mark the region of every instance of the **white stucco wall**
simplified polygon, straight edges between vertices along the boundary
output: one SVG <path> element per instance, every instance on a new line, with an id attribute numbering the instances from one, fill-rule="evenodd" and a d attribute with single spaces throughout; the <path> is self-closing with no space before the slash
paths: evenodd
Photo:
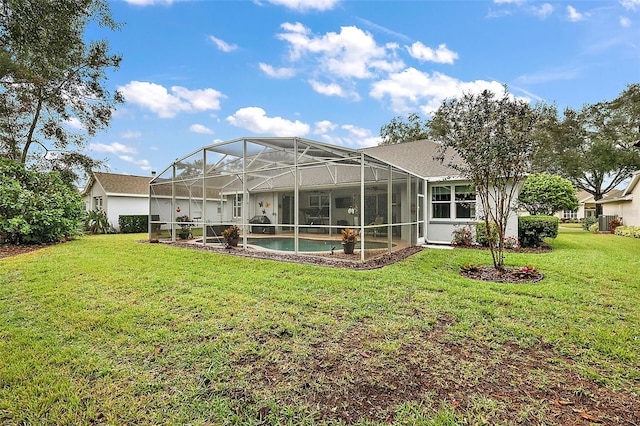
<path id="1" fill-rule="evenodd" d="M 435 181 L 429 183 L 426 198 L 425 218 L 427 225 L 427 232 L 426 239 L 428 243 L 439 244 L 450 244 L 453 238 L 452 234 L 456 228 L 467 226 L 471 227 L 472 231 L 475 231 L 475 225 L 481 215 L 481 207 L 479 198 L 476 195 L 476 220 L 470 219 L 440 219 L 432 217 L 433 210 L 432 203 L 431 191 L 434 186 L 447 185 L 463 185 L 469 183 L 466 181 Z M 505 237 L 518 237 L 518 214 L 514 207 L 509 216 Z"/>

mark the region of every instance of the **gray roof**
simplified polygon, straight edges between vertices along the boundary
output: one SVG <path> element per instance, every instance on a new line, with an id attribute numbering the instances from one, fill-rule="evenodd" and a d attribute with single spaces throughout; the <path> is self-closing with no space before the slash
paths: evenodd
<path id="1" fill-rule="evenodd" d="M 425 178 L 434 177 L 459 177 L 461 173 L 448 165 L 452 164 L 461 164 L 463 163 L 459 156 L 452 150 L 445 151 L 444 160 L 440 162 L 441 152 L 441 145 L 437 142 L 425 140 L 416 141 L 390 145 L 381 145 L 363 149 L 363 152 L 373 157 Z"/>
<path id="2" fill-rule="evenodd" d="M 97 181 L 102 187 L 107 194 L 120 194 L 147 195 L 149 194 L 149 183 L 154 176 L 139 176 L 116 174 L 100 172 L 94 172 L 83 193 L 86 194 L 93 184 Z"/>

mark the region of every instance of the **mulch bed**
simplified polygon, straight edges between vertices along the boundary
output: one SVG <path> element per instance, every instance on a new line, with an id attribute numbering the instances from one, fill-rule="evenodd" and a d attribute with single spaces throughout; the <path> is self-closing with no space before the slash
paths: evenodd
<path id="1" fill-rule="evenodd" d="M 463 269 L 459 274 L 467 278 L 485 281 L 504 283 L 513 283 L 517 284 L 534 283 L 543 279 L 544 275 L 537 270 L 524 272 L 519 268 L 505 267 L 502 271 L 493 267 L 481 266 L 476 266 L 469 269 Z"/>
<path id="2" fill-rule="evenodd" d="M 53 242 L 55 243 L 39 244 L 28 245 L 24 245 L 0 244 L 0 259 L 27 253 L 34 251 L 60 243 L 58 242 Z"/>
<path id="3" fill-rule="evenodd" d="M 183 242 L 162 241 L 162 243 L 185 248 L 225 253 L 238 256 L 281 261 L 287 262 L 348 269 L 365 270 L 380 268 L 399 261 L 421 251 L 422 247 L 416 246 L 412 246 L 389 253 L 385 250 L 380 250 L 378 255 L 360 262 L 359 251 L 352 255 L 346 255 L 340 251 L 336 251 L 333 255 L 327 254 L 311 255 L 301 254 L 297 255 L 287 253 L 238 248 L 228 248 L 218 245 L 206 245 Z"/>

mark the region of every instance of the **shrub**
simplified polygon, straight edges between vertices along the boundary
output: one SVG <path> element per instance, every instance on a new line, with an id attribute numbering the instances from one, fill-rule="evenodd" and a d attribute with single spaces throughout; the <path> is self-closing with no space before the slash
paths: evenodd
<path id="1" fill-rule="evenodd" d="M 33 244 L 57 241 L 63 238 L 82 234 L 82 221 L 85 215 L 85 207 L 78 191 L 64 183 L 57 172 L 42 173 L 26 168 L 24 164 L 0 157 L 0 242 L 7 242 L 15 244 Z"/>
<path id="2" fill-rule="evenodd" d="M 619 226 L 615 228 L 615 235 L 623 236 L 625 237 L 640 238 L 640 226 L 635 227 L 631 226 Z"/>
<path id="3" fill-rule="evenodd" d="M 105 211 L 101 210 L 94 210 L 87 213 L 85 224 L 85 230 L 92 234 L 104 234 L 113 232 L 113 229 L 109 223 L 107 216 Z"/>
<path id="4" fill-rule="evenodd" d="M 521 247 L 538 247 L 542 245 L 545 238 L 554 238 L 558 235 L 559 219 L 554 216 L 524 216 L 519 218 L 518 223 L 520 243 Z"/>
<path id="5" fill-rule="evenodd" d="M 472 246 L 473 242 L 473 235 L 470 226 L 463 226 L 461 227 L 456 227 L 452 234 L 453 238 L 451 244 L 453 246 L 468 247 Z"/>
<path id="6" fill-rule="evenodd" d="M 118 221 L 121 234 L 122 233 L 139 233 L 148 231 L 148 215 L 120 215 Z"/>
<path id="7" fill-rule="evenodd" d="M 616 218 L 611 220 L 610 220 L 608 224 L 611 233 L 615 233 L 615 229 L 620 226 L 622 225 L 622 221 L 620 219 Z"/>
<path id="8" fill-rule="evenodd" d="M 478 222 L 476 225 L 476 242 L 484 247 L 489 247 L 489 239 L 486 230 L 486 226 L 485 222 Z M 493 238 L 493 241 L 498 241 L 498 233 L 497 226 L 494 222 L 490 222 L 490 226 L 491 234 Z"/>
<path id="9" fill-rule="evenodd" d="M 512 236 L 511 236 L 504 238 L 503 242 L 504 248 L 509 249 L 516 249 L 516 250 L 520 248 L 520 244 L 517 238 Z"/>
<path id="10" fill-rule="evenodd" d="M 595 223 L 598 223 L 598 219 L 594 216 L 588 216 L 590 217 L 586 217 L 583 219 L 582 226 L 585 231 L 590 231 L 591 226 Z"/>
<path id="11" fill-rule="evenodd" d="M 589 232 L 595 233 L 599 232 L 599 224 L 596 220 L 596 222 L 592 224 L 589 228 Z"/>

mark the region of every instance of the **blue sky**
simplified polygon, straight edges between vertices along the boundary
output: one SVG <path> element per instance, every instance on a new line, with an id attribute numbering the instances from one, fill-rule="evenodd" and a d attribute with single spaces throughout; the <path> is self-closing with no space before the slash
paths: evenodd
<path id="1" fill-rule="evenodd" d="M 467 1 L 249 0 L 241 1 L 118 0 L 109 2 L 115 19 L 125 24 L 117 33 L 91 27 L 87 39 L 108 38 L 113 52 L 124 55 L 120 69 L 109 74 L 108 88 L 122 91 L 127 101 L 116 110 L 110 128 L 93 138 L 85 153 L 106 161 L 110 172 L 148 176 L 152 170 L 160 172 L 173 161 L 205 145 L 246 136 L 298 136 L 354 148 L 378 144 L 380 127 L 396 116 L 417 112 L 427 117 L 444 100 L 468 91 L 499 90 L 506 83 L 513 95 L 535 102 L 541 100 L 556 104 L 559 109 L 613 99 L 630 83 L 640 82 L 640 0 L 547 2 L 520 0 Z"/>

